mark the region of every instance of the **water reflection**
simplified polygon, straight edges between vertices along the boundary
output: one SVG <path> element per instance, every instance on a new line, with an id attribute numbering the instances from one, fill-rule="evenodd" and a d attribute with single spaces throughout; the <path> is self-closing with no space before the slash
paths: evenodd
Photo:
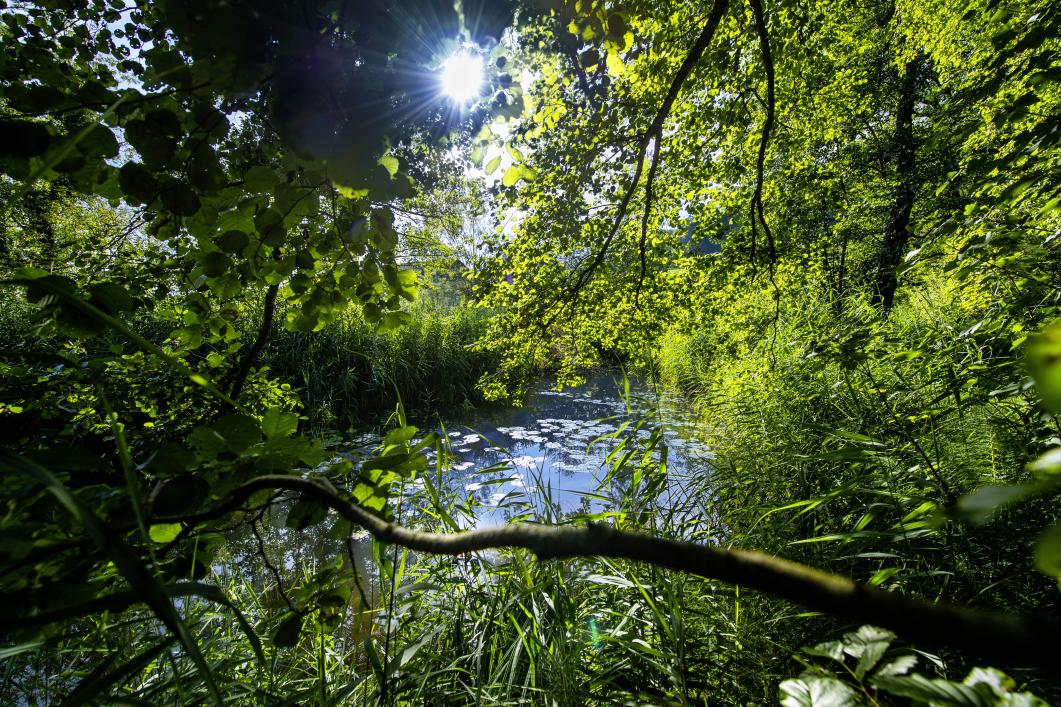
<path id="1" fill-rule="evenodd" d="M 696 420 L 680 399 L 656 396 L 646 385 L 632 385 L 627 399 L 622 382 L 604 375 L 573 389 L 558 391 L 545 381 L 530 392 L 522 408 L 484 408 L 449 420 L 413 421 L 423 433 L 433 429 L 446 438 L 442 453 L 430 452 L 432 467 L 427 473 L 443 498 L 459 499 L 446 513 L 461 527 L 497 524 L 520 516 L 553 523 L 563 515 L 605 512 L 625 502 L 624 512 L 640 511 L 630 505 L 630 488 L 643 489 L 645 480 L 609 472 L 625 454 L 655 470 L 666 459 L 666 473 L 656 475 L 663 482 L 648 498 L 673 519 L 696 521 L 702 517 L 702 494 L 685 492 L 690 484 L 702 489 L 711 472 L 712 452 L 698 436 Z M 388 623 L 386 607 L 379 602 L 383 588 L 370 537 L 331 514 L 303 528 L 289 527 L 288 515 L 296 501 L 289 498 L 246 518 L 227 536 L 226 560 L 214 570 L 247 588 L 275 611 L 298 610 L 310 600 L 299 588 L 308 579 L 334 568 L 343 574 L 334 581 L 352 582 L 357 589 L 349 598 L 349 612 L 343 628 L 353 645 L 359 645 L 370 632 Z M 393 506 L 399 521 L 411 521 L 427 507 L 422 477 L 402 489 L 403 500 Z M 372 454 L 381 437 L 367 433 L 341 446 L 339 454 L 355 460 Z M 592 636 L 597 628 L 591 623 L 587 628 Z M 397 560 L 397 547 L 389 550 Z"/>
<path id="2" fill-rule="evenodd" d="M 627 399 L 622 382 L 610 376 L 599 376 L 578 387 L 558 391 L 546 380 L 531 391 L 522 408 L 485 408 L 443 422 L 413 421 L 423 430 L 433 429 L 448 438 L 449 465 L 440 466 L 433 452 L 430 456 L 439 474 L 439 485 L 462 494 L 474 513 L 474 522 L 482 526 L 501 523 L 530 507 L 544 519 L 555 520 L 556 513 L 604 511 L 623 489 L 600 488 L 609 468 L 618 460 L 609 456 L 627 439 L 625 451 L 650 440 L 653 428 L 660 427 L 663 435 L 652 456 L 657 464 L 666 452 L 669 498 L 678 487 L 710 475 L 712 455 L 706 444 L 698 437 L 695 417 L 681 399 L 657 395 L 644 384 L 632 384 Z M 356 448 L 378 441 L 373 437 L 356 439 Z"/>

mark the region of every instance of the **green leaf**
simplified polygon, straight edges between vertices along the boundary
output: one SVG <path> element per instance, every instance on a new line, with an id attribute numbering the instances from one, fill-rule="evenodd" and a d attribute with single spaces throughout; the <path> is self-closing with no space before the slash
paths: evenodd
<path id="1" fill-rule="evenodd" d="M 279 408 L 270 408 L 263 416 L 261 424 L 262 431 L 266 437 L 270 439 L 279 438 L 285 438 L 293 434 L 297 431 L 298 421 L 298 416 L 293 413 L 285 411 Z"/>
<path id="2" fill-rule="evenodd" d="M 600 63 L 600 53 L 595 49 L 591 48 L 583 51 L 579 54 L 579 63 L 584 68 L 591 68 Z"/>
<path id="3" fill-rule="evenodd" d="M 151 525 L 149 532 L 151 538 L 154 542 L 162 544 L 168 543 L 173 541 L 180 535 L 182 528 L 181 523 L 166 523 L 162 524 L 155 524 Z"/>
<path id="4" fill-rule="evenodd" d="M 261 439 L 258 423 L 253 418 L 242 415 L 226 415 L 211 425 L 212 429 L 224 440 L 229 450 L 238 453 L 242 452 L 252 445 L 258 443 Z"/>
<path id="5" fill-rule="evenodd" d="M 277 185 L 279 181 L 277 174 L 270 168 L 263 166 L 255 166 L 249 170 L 244 177 L 244 185 L 247 190 L 252 192 L 267 193 L 274 189 Z"/>
<path id="6" fill-rule="evenodd" d="M 113 282 L 94 283 L 87 288 L 90 295 L 90 302 L 109 314 L 116 314 L 122 311 L 129 311 L 135 308 L 136 302 L 129 294 L 125 287 Z"/>
<path id="7" fill-rule="evenodd" d="M 385 674 L 381 657 L 375 640 L 371 633 L 364 639 L 366 654 L 369 659 L 370 665 L 378 680 L 381 680 Z"/>
<path id="8" fill-rule="evenodd" d="M 272 637 L 273 644 L 278 647 L 292 647 L 297 645 L 303 622 L 303 615 L 289 612 L 273 632 Z"/>
<path id="9" fill-rule="evenodd" d="M 226 273 L 231 266 L 232 262 L 230 257 L 226 254 L 218 251 L 211 251 L 203 256 L 202 261 L 202 271 L 207 277 L 216 278 L 220 277 Z"/>
<path id="10" fill-rule="evenodd" d="M 288 513 L 285 522 L 285 526 L 300 532 L 323 521 L 327 517 L 329 509 L 319 502 L 312 500 L 300 500 L 293 504 Z"/>
<path id="11" fill-rule="evenodd" d="M 405 426 L 391 430 L 386 436 L 383 443 L 385 447 L 387 446 L 404 444 L 412 439 L 418 431 L 418 428 L 413 426 Z"/>
<path id="12" fill-rule="evenodd" d="M 22 653 L 35 650 L 45 645 L 45 641 L 37 640 L 0 648 L 0 660 L 4 660 L 13 657 Z"/>
<path id="13" fill-rule="evenodd" d="M 796 679 L 786 680 L 780 684 L 781 700 L 782 707 L 849 707 L 857 703 L 857 693 L 849 686 L 836 678 L 812 676 L 807 675 Z"/>
<path id="14" fill-rule="evenodd" d="M 854 673 L 860 679 L 875 666 L 895 638 L 895 634 L 887 630 L 867 625 L 859 628 L 857 632 L 845 634 L 844 639 L 844 649 L 847 654 L 859 659 Z"/>
<path id="15" fill-rule="evenodd" d="M 377 327 L 380 332 L 385 332 L 397 329 L 411 321 L 411 316 L 408 312 L 395 311 L 391 311 L 383 314 Z"/>
<path id="16" fill-rule="evenodd" d="M 285 234 L 283 223 L 283 214 L 276 209 L 271 207 L 254 216 L 253 222 L 264 243 L 271 246 L 279 245 L 282 241 Z"/>
<path id="17" fill-rule="evenodd" d="M 199 476 L 191 474 L 185 474 L 164 479 L 155 490 L 150 500 L 152 514 L 157 517 L 171 517 L 189 513 L 196 510 L 209 494 L 210 485 L 207 481 Z"/>
<path id="18" fill-rule="evenodd" d="M 250 242 L 249 236 L 244 232 L 240 230 L 228 230 L 218 237 L 215 242 L 218 247 L 226 253 L 233 254 L 239 254 Z"/>
<path id="19" fill-rule="evenodd" d="M 885 676 L 873 679 L 872 683 L 875 687 L 892 695 L 910 698 L 919 702 L 957 707 L 990 707 L 998 702 L 974 688 L 941 679 L 932 679 L 917 674 L 908 676 Z"/>
<path id="20" fill-rule="evenodd" d="M 804 652 L 811 655 L 830 658 L 843 664 L 845 655 L 843 641 L 837 640 L 816 644 L 813 648 L 803 648 Z"/>
<path id="21" fill-rule="evenodd" d="M 988 521 L 996 510 L 1017 501 L 1030 497 L 1036 493 L 1036 487 L 1032 485 L 986 485 L 978 488 L 960 498 L 957 504 L 957 513 L 973 522 L 980 523 Z"/>
<path id="22" fill-rule="evenodd" d="M 1050 412 L 1061 413 L 1061 321 L 1052 324 L 1041 332 L 1028 338 L 1025 354 L 1027 368 L 1035 383 L 1044 407 Z"/>
<path id="23" fill-rule="evenodd" d="M 103 158 L 112 158 L 119 155 L 119 143 L 111 130 L 103 125 L 96 122 L 78 144 L 78 149 L 84 156 L 98 159 Z"/>
<path id="24" fill-rule="evenodd" d="M 876 673 L 876 677 L 895 676 L 903 675 L 913 669 L 917 663 L 917 657 L 913 655 L 904 655 L 893 660 L 881 667 Z"/>
<path id="25" fill-rule="evenodd" d="M 390 176 L 394 177 L 398 171 L 400 166 L 399 161 L 397 158 L 391 155 L 385 155 L 379 159 L 379 164 L 384 167 Z"/>
<path id="26" fill-rule="evenodd" d="M 1036 545 L 1034 555 L 1036 568 L 1042 573 L 1055 578 L 1061 579 L 1061 522 L 1051 526 L 1041 535 Z"/>
<path id="27" fill-rule="evenodd" d="M 1061 447 L 1056 447 L 1046 452 L 1027 466 L 1029 470 L 1041 475 L 1052 476 L 1056 475 L 1061 476 Z"/>
<path id="28" fill-rule="evenodd" d="M 513 187 L 522 177 L 523 168 L 519 165 L 512 165 L 507 169 L 502 177 L 502 184 L 506 187 Z"/>
<path id="29" fill-rule="evenodd" d="M 133 203 L 142 204 L 148 204 L 158 196 L 159 188 L 158 182 L 153 172 L 142 164 L 135 162 L 128 162 L 119 169 L 119 185 L 122 191 Z"/>
<path id="30" fill-rule="evenodd" d="M 34 157 L 43 154 L 48 148 L 51 143 L 51 134 L 45 124 L 26 120 L 5 120 L 0 120 L 0 133 L 3 137 L 0 153 L 13 155 L 19 157 Z"/>
<path id="31" fill-rule="evenodd" d="M 187 173 L 189 181 L 194 188 L 203 192 L 210 192 L 224 187 L 227 181 L 227 176 L 220 160 L 215 150 L 210 145 L 203 143 L 196 149 L 188 165 Z"/>
<path id="32" fill-rule="evenodd" d="M 201 207 L 200 199 L 190 185 L 182 181 L 173 181 L 163 188 L 160 196 L 164 207 L 177 216 L 191 216 L 197 213 Z"/>

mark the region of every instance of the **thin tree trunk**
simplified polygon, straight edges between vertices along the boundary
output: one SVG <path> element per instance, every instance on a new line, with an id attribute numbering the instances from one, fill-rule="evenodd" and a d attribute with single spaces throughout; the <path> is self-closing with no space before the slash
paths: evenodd
<path id="1" fill-rule="evenodd" d="M 278 285 L 274 284 L 269 286 L 266 293 L 263 308 L 262 321 L 256 339 L 241 359 L 239 367 L 234 375 L 229 394 L 230 398 L 238 402 L 241 393 L 251 368 L 257 360 L 268 339 L 274 316 L 276 299 L 278 291 Z"/>
<path id="2" fill-rule="evenodd" d="M 873 303 L 887 309 L 891 308 L 897 286 L 897 270 L 909 240 L 908 226 L 915 197 L 914 183 L 916 164 L 916 153 L 913 134 L 913 120 L 917 73 L 916 58 L 906 64 L 900 90 L 893 141 L 896 161 L 897 183 L 893 202 L 884 234 L 884 240 L 879 257 Z"/>

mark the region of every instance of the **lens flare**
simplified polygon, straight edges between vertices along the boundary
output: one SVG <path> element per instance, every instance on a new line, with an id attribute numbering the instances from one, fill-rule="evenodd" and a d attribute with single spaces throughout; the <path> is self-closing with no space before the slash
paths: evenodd
<path id="1" fill-rule="evenodd" d="M 482 59 L 478 56 L 465 50 L 460 50 L 448 58 L 443 64 L 440 79 L 443 92 L 457 103 L 463 104 L 473 99 L 479 94 L 483 81 L 483 68 Z"/>

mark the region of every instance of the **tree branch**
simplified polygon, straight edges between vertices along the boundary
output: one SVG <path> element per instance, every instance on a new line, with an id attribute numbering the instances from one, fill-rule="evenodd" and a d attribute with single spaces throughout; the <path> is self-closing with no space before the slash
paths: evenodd
<path id="1" fill-rule="evenodd" d="M 764 14 L 760 0 L 749 0 L 755 22 L 755 26 L 759 41 L 763 67 L 766 75 L 767 83 L 766 115 L 759 145 L 756 167 L 756 183 L 751 203 L 752 253 L 752 260 L 754 260 L 756 233 L 756 219 L 760 222 L 767 239 L 768 252 L 771 264 L 777 260 L 776 248 L 772 233 L 763 215 L 762 196 L 765 158 L 768 144 L 775 120 L 775 79 L 774 66 Z"/>
<path id="2" fill-rule="evenodd" d="M 457 555 L 498 548 L 522 548 L 531 551 L 541 560 L 604 557 L 630 560 L 751 588 L 833 616 L 889 628 L 913 642 L 951 647 L 1001 663 L 1055 668 L 1061 660 L 1061 622 L 1047 616 L 1029 616 L 935 604 L 857 583 L 849 579 L 757 551 L 724 548 L 654 537 L 595 524 L 584 527 L 517 524 L 446 534 L 422 532 L 382 520 L 349 501 L 326 480 L 267 474 L 237 487 L 224 502 L 197 517 L 204 519 L 233 511 L 254 492 L 266 489 L 292 490 L 335 510 L 341 517 L 366 529 L 379 541 L 430 554 Z M 157 519 L 160 523 L 181 519 Z"/>
<path id="3" fill-rule="evenodd" d="M 639 257 L 640 265 L 638 281 L 635 289 L 634 304 L 636 310 L 639 306 L 639 300 L 647 268 L 647 260 L 646 256 L 648 224 L 651 213 L 653 194 L 653 187 L 661 155 L 660 137 L 657 136 L 650 166 L 646 181 L 644 206 L 641 224 L 641 233 L 639 245 Z"/>
<path id="4" fill-rule="evenodd" d="M 663 126 L 685 82 L 710 45 L 719 24 L 728 6 L 728 0 L 715 0 L 706 24 L 673 78 L 663 101 L 639 142 L 634 175 L 621 201 L 619 210 L 600 249 L 584 270 L 579 273 L 571 287 L 567 288 L 566 296 L 560 299 L 561 307 L 545 320 L 542 327 L 546 329 L 564 309 L 564 300 L 572 304 L 590 277 L 603 261 L 628 211 L 629 205 L 639 184 L 648 147 L 653 138 L 657 139 L 657 155 L 659 151 Z"/>
<path id="5" fill-rule="evenodd" d="M 271 328 L 275 310 L 275 303 L 278 291 L 278 284 L 268 286 L 264 300 L 262 321 L 255 340 L 250 348 L 245 353 L 241 360 L 238 368 L 233 377 L 233 381 L 228 395 L 233 401 L 238 401 L 251 368 L 257 360 L 268 339 Z"/>
<path id="6" fill-rule="evenodd" d="M 871 302 L 887 311 L 892 307 L 897 285 L 898 269 L 910 238 L 909 222 L 916 195 L 914 187 L 917 160 L 913 129 L 918 78 L 918 61 L 916 57 L 906 64 L 900 82 L 900 92 L 896 115 L 892 144 L 896 162 L 896 186 L 878 262 L 875 285 Z"/>

